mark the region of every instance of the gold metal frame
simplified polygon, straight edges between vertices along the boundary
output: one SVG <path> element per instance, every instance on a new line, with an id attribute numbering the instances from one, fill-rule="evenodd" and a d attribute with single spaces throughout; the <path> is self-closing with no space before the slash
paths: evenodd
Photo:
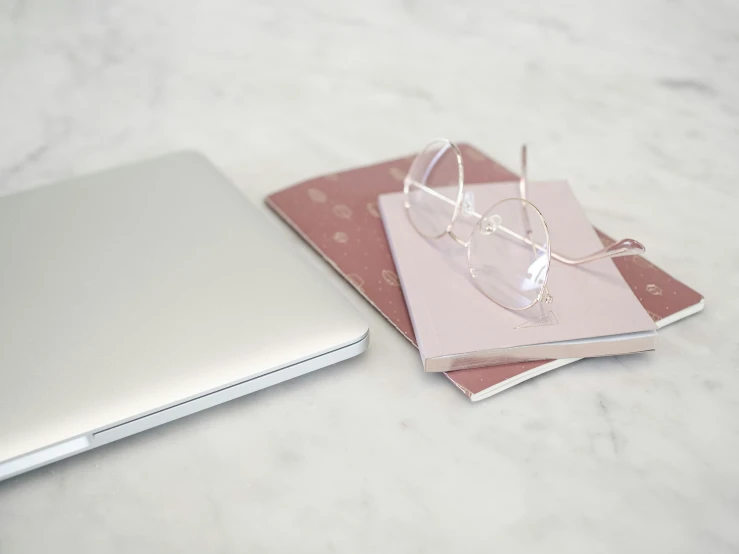
<path id="1" fill-rule="evenodd" d="M 528 236 L 523 236 L 503 226 L 498 227 L 506 234 L 529 245 L 534 249 L 546 250 L 547 256 L 546 274 L 537 297 L 531 304 L 521 308 L 513 308 L 502 304 L 487 294 L 480 285 L 472 269 L 470 245 L 472 237 L 476 231 L 483 232 L 482 226 L 489 214 L 502 203 L 511 200 L 511 198 L 497 202 L 482 214 L 472 210 L 463 210 L 464 187 L 463 164 L 461 153 L 457 145 L 447 139 L 437 139 L 426 146 L 422 152 L 437 142 L 444 145 L 423 171 L 422 182 L 415 181 L 410 176 L 418 169 L 417 164 L 422 163 L 419 156 L 413 162 L 404 180 L 404 207 L 409 221 L 416 232 L 427 238 L 436 239 L 448 235 L 456 242 L 467 249 L 468 269 L 477 287 L 487 298 L 506 309 L 514 311 L 523 311 L 529 309 L 539 302 L 550 303 L 554 300 L 547 287 L 549 272 L 552 259 L 567 265 L 579 265 L 602 259 L 631 255 L 639 255 L 645 253 L 645 247 L 639 242 L 633 239 L 623 239 L 581 258 L 570 258 L 551 250 L 549 232 L 546 220 L 540 210 L 526 198 L 528 180 L 527 175 L 527 150 L 524 144 L 521 150 L 521 176 L 519 184 L 520 201 L 523 206 L 528 205 L 541 217 L 545 233 L 546 247 L 535 243 L 532 239 L 531 223 L 528 219 L 528 212 L 524 209 Z M 434 236 L 427 235 L 418 228 L 410 215 L 410 193 L 411 187 L 419 189 L 454 207 L 451 219 L 444 231 Z M 456 200 L 448 197 L 434 189 L 426 186 L 426 181 L 436 162 L 451 148 L 457 160 L 459 177 Z M 454 233 L 452 229 L 461 211 L 477 220 L 476 228 L 467 240 Z"/>

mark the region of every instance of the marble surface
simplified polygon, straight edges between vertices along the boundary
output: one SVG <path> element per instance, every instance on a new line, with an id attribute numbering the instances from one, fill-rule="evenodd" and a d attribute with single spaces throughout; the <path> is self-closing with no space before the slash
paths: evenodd
<path id="1" fill-rule="evenodd" d="M 181 147 L 202 149 L 254 200 L 302 178 L 408 153 L 439 134 L 471 142 L 514 168 L 518 144 L 528 140 L 533 177 L 569 178 L 595 224 L 614 235 L 634 235 L 648 246 L 649 258 L 706 295 L 706 312 L 661 332 L 658 351 L 648 355 L 585 361 L 536 379 L 478 404 L 472 404 L 441 376 L 422 374 L 417 352 L 370 308 L 356 300 L 372 326 L 372 346 L 365 356 L 0 484 L 0 553 L 37 552 L 537 552 L 736 552 L 739 548 L 739 250 L 736 227 L 739 193 L 739 4 L 732 0 L 607 0 L 522 1 L 504 0 L 334 2 L 211 0 L 0 0 L 0 192 L 5 193 Z M 328 278 L 345 287 L 327 268 L 316 262 Z"/>

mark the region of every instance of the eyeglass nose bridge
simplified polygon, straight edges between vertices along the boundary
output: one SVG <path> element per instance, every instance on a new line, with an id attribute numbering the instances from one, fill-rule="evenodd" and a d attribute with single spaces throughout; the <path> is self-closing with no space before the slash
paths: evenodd
<path id="1" fill-rule="evenodd" d="M 447 234 L 456 242 L 465 248 L 469 246 L 470 242 L 469 240 L 465 240 L 461 237 L 452 231 L 450 229 Z"/>

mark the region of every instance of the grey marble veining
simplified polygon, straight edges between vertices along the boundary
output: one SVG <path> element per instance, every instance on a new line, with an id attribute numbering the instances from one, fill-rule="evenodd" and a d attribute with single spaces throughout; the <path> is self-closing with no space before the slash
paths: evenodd
<path id="1" fill-rule="evenodd" d="M 637 237 L 647 245 L 650 259 L 707 296 L 706 312 L 662 331 L 657 353 L 587 361 L 563 368 L 473 406 L 439 375 L 423 375 L 417 353 L 368 306 L 356 301 L 372 323 L 372 346 L 366 356 L 0 484 L 0 552 L 527 552 L 737 552 L 739 545 L 739 242 L 736 227 L 739 198 L 739 4 L 730 0 L 515 1 L 511 0 L 332 2 L 206 0 L 58 0 L 0 0 L 0 195 L 175 148 L 196 148 L 207 154 L 254 200 L 302 178 L 411 152 L 438 135 L 469 141 L 514 168 L 519 143 L 529 141 L 533 177 L 569 179 L 595 224 L 613 234 Z M 325 276 L 347 289 L 326 267 Z"/>

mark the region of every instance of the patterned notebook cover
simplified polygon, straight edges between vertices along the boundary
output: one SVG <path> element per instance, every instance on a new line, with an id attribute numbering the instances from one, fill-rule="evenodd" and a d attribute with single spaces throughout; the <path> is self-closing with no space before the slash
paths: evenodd
<path id="1" fill-rule="evenodd" d="M 377 205 L 377 197 L 381 194 L 402 190 L 402 181 L 414 156 L 311 179 L 270 195 L 265 202 L 317 251 L 410 341 L 415 345 L 415 337 Z M 615 259 L 617 267 L 653 320 L 661 327 L 698 311 L 703 307 L 703 297 L 641 257 L 625 257 Z M 480 400 L 554 368 L 570 363 L 576 359 L 516 363 L 450 372 L 445 375 L 472 400 Z M 466 183 L 501 182 L 516 180 L 517 176 L 470 145 L 462 144 Z M 599 237 L 606 244 L 613 241 L 598 230 Z"/>

